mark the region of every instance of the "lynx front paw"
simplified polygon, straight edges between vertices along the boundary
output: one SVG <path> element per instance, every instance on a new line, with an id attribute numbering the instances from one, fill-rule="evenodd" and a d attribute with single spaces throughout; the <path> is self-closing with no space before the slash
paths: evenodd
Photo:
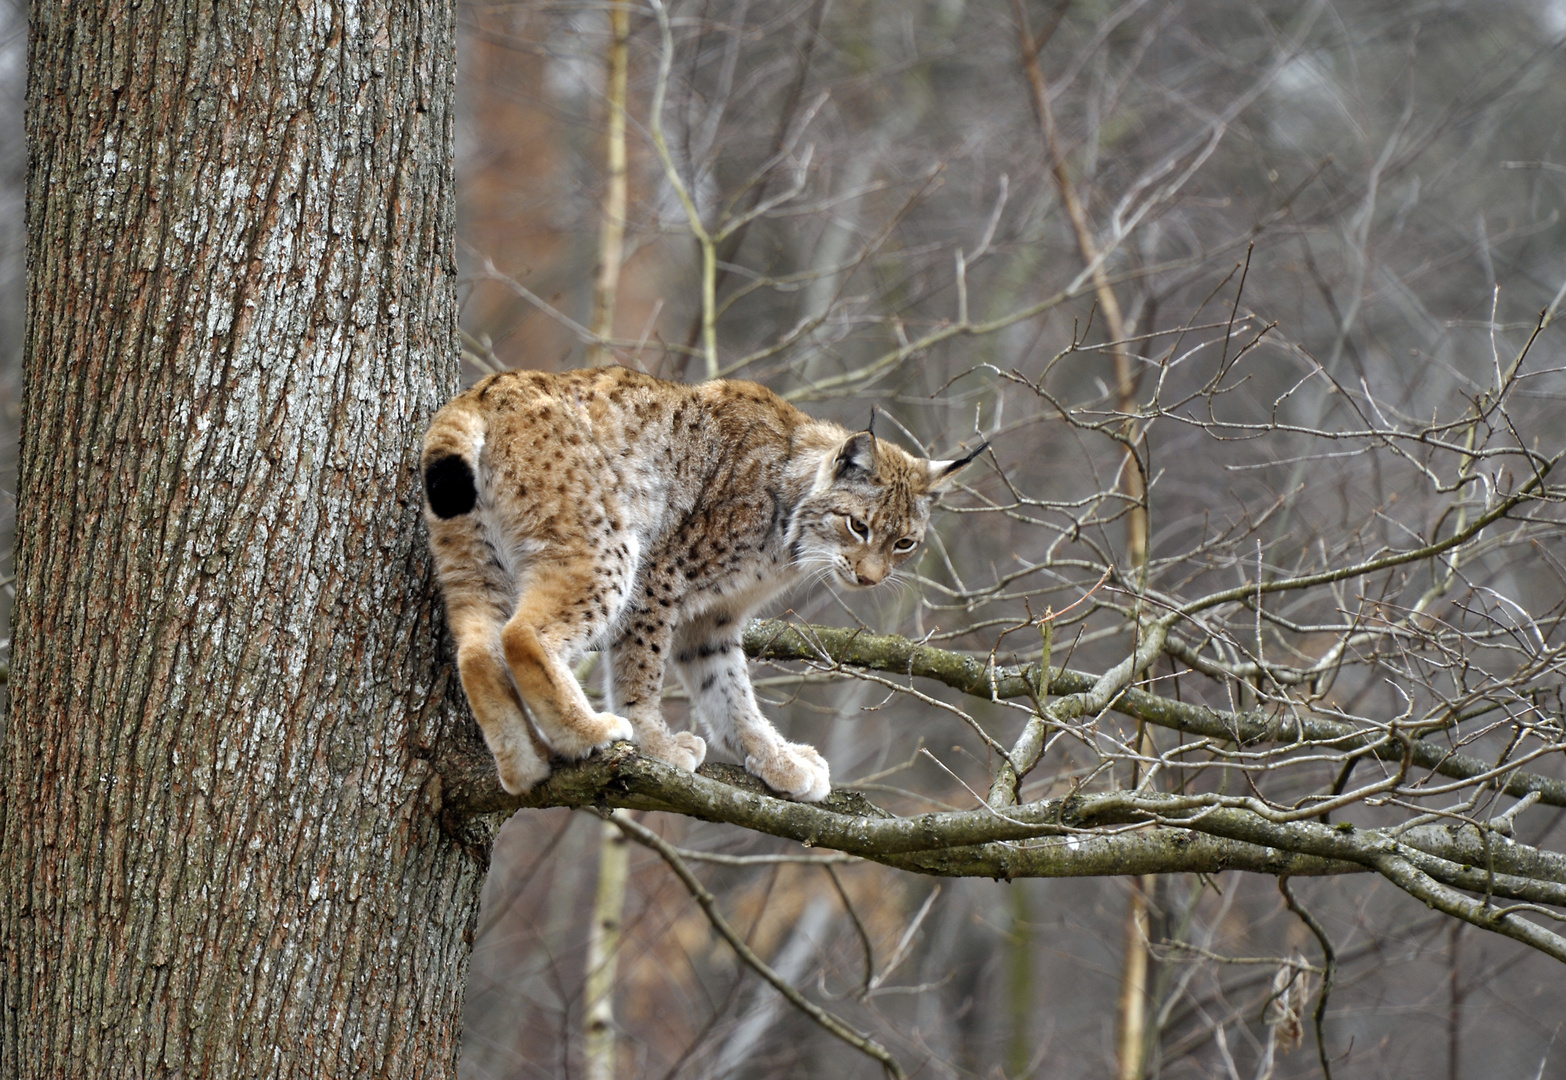
<path id="1" fill-rule="evenodd" d="M 746 755 L 745 768 L 774 789 L 803 802 L 818 802 L 826 798 L 831 791 L 829 768 L 825 760 L 812 746 L 778 740 Z"/>
<path id="2" fill-rule="evenodd" d="M 706 743 L 701 737 L 689 732 L 678 732 L 673 734 L 673 742 L 678 746 L 681 757 L 671 762 L 681 768 L 694 772 L 705 761 L 706 751 Z"/>
<path id="3" fill-rule="evenodd" d="M 693 772 L 705 761 L 706 743 L 701 737 L 689 732 L 661 734 L 649 739 L 644 731 L 642 738 L 638 740 L 639 748 L 647 755 L 684 770 Z"/>
<path id="4" fill-rule="evenodd" d="M 593 713 L 587 715 L 584 720 L 562 731 L 550 733 L 551 750 L 563 757 L 574 760 L 582 758 L 617 741 L 629 740 L 634 736 L 631 722 L 613 713 Z"/>

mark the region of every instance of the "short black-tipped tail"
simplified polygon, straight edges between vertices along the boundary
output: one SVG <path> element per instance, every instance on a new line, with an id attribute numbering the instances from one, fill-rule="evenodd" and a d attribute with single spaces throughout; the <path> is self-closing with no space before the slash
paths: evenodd
<path id="1" fill-rule="evenodd" d="M 425 493 L 428 507 L 440 519 L 450 519 L 471 512 L 476 505 L 477 495 L 474 471 L 462 457 L 451 454 L 430 461 L 424 472 Z"/>

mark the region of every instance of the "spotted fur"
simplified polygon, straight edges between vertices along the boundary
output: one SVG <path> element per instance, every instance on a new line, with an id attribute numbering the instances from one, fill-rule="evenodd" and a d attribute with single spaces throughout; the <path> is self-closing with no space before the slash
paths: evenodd
<path id="1" fill-rule="evenodd" d="M 703 762 L 707 743 L 693 732 L 670 732 L 660 713 L 660 690 L 670 665 L 687 689 L 701 727 L 773 788 L 803 800 L 821 800 L 830 791 L 829 768 L 816 749 L 784 740 L 757 709 L 740 637 L 749 615 L 779 592 L 816 574 L 858 587 L 878 584 L 917 549 L 927 526 L 930 498 L 965 462 L 920 459 L 877 437 L 811 418 L 760 385 L 735 380 L 683 385 L 615 367 L 552 374 L 512 370 L 486 378 L 439 410 L 425 439 L 423 460 L 430 539 L 457 648 L 460 679 L 508 791 L 520 794 L 549 774 L 548 752 L 576 759 L 619 739 L 631 738 L 647 754 L 691 771 Z M 594 711 L 573 675 L 570 664 L 594 646 L 608 650 L 609 711 Z"/>

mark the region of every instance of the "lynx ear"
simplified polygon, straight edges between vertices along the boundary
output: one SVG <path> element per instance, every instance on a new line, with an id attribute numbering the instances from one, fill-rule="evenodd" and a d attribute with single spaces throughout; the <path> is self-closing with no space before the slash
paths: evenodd
<path id="1" fill-rule="evenodd" d="M 834 479 L 840 479 L 856 473 L 866 475 L 874 474 L 876 461 L 875 437 L 867 430 L 851 435 L 840 447 L 835 457 Z"/>
<path id="2" fill-rule="evenodd" d="M 926 461 L 928 476 L 926 488 L 927 493 L 936 494 L 948 489 L 954 481 L 955 475 L 989 447 L 987 440 L 966 455 L 958 459 Z"/>

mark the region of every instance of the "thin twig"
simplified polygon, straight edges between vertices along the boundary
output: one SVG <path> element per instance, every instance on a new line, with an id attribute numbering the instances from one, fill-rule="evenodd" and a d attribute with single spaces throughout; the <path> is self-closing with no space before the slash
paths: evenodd
<path id="1" fill-rule="evenodd" d="M 1309 911 L 1299 904 L 1290 889 L 1287 875 L 1278 879 L 1279 889 L 1289 910 L 1301 920 L 1317 939 L 1323 953 L 1322 983 L 1314 1013 L 1314 1024 L 1320 1062 L 1325 1080 L 1332 1078 L 1324 1031 L 1324 1016 L 1337 965 L 1337 955 L 1330 939 L 1321 925 Z"/>
<path id="2" fill-rule="evenodd" d="M 869 994 L 874 976 L 874 951 L 871 939 L 834 867 L 826 864 L 825 869 L 859 938 L 863 952 L 865 969 L 860 992 L 861 999 Z"/>
<path id="3" fill-rule="evenodd" d="M 899 1080 L 905 1080 L 907 1074 L 887 1050 L 867 1035 L 857 1032 L 835 1016 L 811 1002 L 760 958 L 733 929 L 718 911 L 714 897 L 701 884 L 674 848 L 654 832 L 635 822 L 619 816 L 609 816 L 609 820 L 631 839 L 657 853 L 681 880 L 706 915 L 712 926 L 730 945 L 741 959 L 805 1015 L 836 1037 L 878 1061 L 886 1072 Z"/>

